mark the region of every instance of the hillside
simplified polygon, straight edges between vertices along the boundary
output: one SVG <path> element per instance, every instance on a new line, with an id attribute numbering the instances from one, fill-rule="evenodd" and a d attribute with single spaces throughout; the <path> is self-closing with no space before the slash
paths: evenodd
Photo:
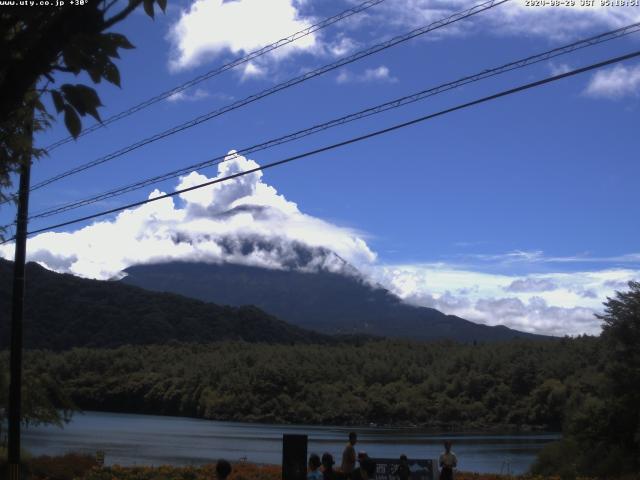
<path id="1" fill-rule="evenodd" d="M 290 325 L 273 317 L 254 307 L 223 307 L 169 293 L 158 293 L 117 282 L 82 279 L 68 274 L 59 274 L 45 269 L 34 263 L 28 263 L 27 270 L 25 313 L 25 348 L 32 348 L 61 350 L 79 346 L 94 347 L 113 347 L 129 344 L 163 344 L 171 341 L 203 343 L 226 340 L 242 340 L 248 342 L 289 343 L 329 342 L 329 338 Z M 9 323 L 11 299 L 12 262 L 0 259 L 0 338 L 6 348 L 9 337 Z"/>
<path id="2" fill-rule="evenodd" d="M 492 327 L 474 323 L 453 315 L 446 315 L 435 309 L 409 305 L 384 288 L 372 286 L 353 273 L 355 269 L 347 265 L 346 274 L 321 270 L 309 273 L 297 270 L 277 270 L 231 264 L 215 264 L 180 262 L 134 266 L 125 270 L 127 275 L 121 282 L 151 290 L 171 292 L 219 304 L 237 306 L 251 304 L 294 325 L 328 334 L 357 332 L 380 336 L 425 340 L 449 339 L 464 342 L 502 341 L 517 338 L 546 338 L 498 326 Z"/>

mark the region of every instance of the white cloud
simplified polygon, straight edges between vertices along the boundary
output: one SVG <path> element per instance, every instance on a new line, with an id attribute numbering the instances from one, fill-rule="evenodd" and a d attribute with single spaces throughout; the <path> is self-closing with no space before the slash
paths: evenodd
<path id="1" fill-rule="evenodd" d="M 170 69 L 177 71 L 195 67 L 212 57 L 228 52 L 238 55 L 250 52 L 310 26 L 310 19 L 302 18 L 297 8 L 299 4 L 290 0 L 250 0 L 234 1 L 212 0 L 196 0 L 187 11 L 183 11 L 178 21 L 172 26 L 168 37 L 172 46 Z M 274 51 L 271 58 L 282 58 L 296 52 L 313 50 L 318 48 L 315 34 L 311 34 Z"/>
<path id="2" fill-rule="evenodd" d="M 602 310 L 602 302 L 616 290 L 625 289 L 628 281 L 640 278 L 640 270 L 626 269 L 613 269 L 528 275 L 524 277 L 486 273 L 444 264 L 374 266 L 369 272 L 376 280 L 410 303 L 434 308 L 473 321 L 490 325 L 504 325 L 524 331 L 554 335 L 599 334 L 600 322 L 594 315 Z"/>
<path id="3" fill-rule="evenodd" d="M 167 98 L 168 101 L 174 103 L 186 101 L 197 101 L 206 99 L 214 96 L 209 92 L 201 88 L 197 88 L 194 92 L 190 93 L 184 90 L 176 93 L 172 95 Z"/>
<path id="4" fill-rule="evenodd" d="M 513 1 L 498 6 L 445 28 L 437 32 L 437 36 L 464 35 L 480 30 L 499 35 L 533 36 L 560 41 L 578 37 L 586 32 L 617 28 L 640 21 L 640 8 L 635 7 L 613 8 L 600 6 L 567 8 L 557 7 L 541 8 L 526 7 L 524 1 Z M 448 2 L 442 2 L 431 0 L 391 0 L 368 12 L 371 23 L 384 19 L 386 25 L 394 25 L 399 28 L 418 27 L 481 3 L 473 0 L 456 0 Z"/>
<path id="5" fill-rule="evenodd" d="M 552 61 L 550 61 L 548 66 L 550 71 L 552 75 L 560 75 L 568 72 L 572 70 L 572 69 L 568 64 L 564 63 L 556 63 Z"/>
<path id="6" fill-rule="evenodd" d="M 265 67 L 258 65 L 255 61 L 246 63 L 242 73 L 242 79 L 245 80 L 252 78 L 258 78 L 263 77 L 268 73 Z"/>
<path id="7" fill-rule="evenodd" d="M 121 270 L 133 264 L 175 260 L 239 263 L 274 268 L 298 268 L 314 270 L 321 267 L 333 270 L 344 268 L 344 260 L 357 265 L 371 263 L 376 257 L 359 233 L 351 229 L 334 225 L 301 212 L 296 204 L 286 199 L 262 180 L 262 172 L 258 171 L 227 182 L 223 182 L 181 194 L 179 201 L 167 198 L 122 212 L 112 220 L 100 221 L 70 233 L 46 233 L 35 236 L 28 241 L 28 259 L 53 270 L 92 278 L 105 279 L 117 276 Z M 218 166 L 218 179 L 257 167 L 257 162 L 229 153 L 228 160 Z M 184 189 L 211 180 L 195 171 L 181 178 L 177 189 Z M 0 255 L 12 259 L 13 246 L 0 246 Z M 159 196 L 163 193 L 156 190 L 149 197 Z"/>
<path id="8" fill-rule="evenodd" d="M 350 83 L 368 83 L 373 82 L 390 83 L 394 83 L 398 81 L 397 77 L 392 76 L 388 67 L 382 65 L 378 67 L 364 70 L 364 72 L 357 74 L 352 73 L 347 70 L 342 70 L 336 78 L 337 83 L 341 84 Z"/>
<path id="9" fill-rule="evenodd" d="M 530 278 L 519 279 L 515 280 L 504 289 L 513 292 L 529 292 L 550 291 L 555 290 L 559 287 L 554 282 L 549 279 L 543 278 Z"/>
<path id="10" fill-rule="evenodd" d="M 611 68 L 596 72 L 592 77 L 584 92 L 585 95 L 596 98 L 617 99 L 630 96 L 640 96 L 640 64 L 632 66 L 618 65 Z"/>

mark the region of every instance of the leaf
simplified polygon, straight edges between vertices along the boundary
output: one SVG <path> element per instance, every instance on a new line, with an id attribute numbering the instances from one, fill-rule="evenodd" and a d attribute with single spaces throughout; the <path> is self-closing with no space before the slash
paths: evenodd
<path id="1" fill-rule="evenodd" d="M 167 1 L 168 0 L 156 0 L 158 5 L 159 5 L 162 11 L 164 12 L 166 11 Z"/>
<path id="2" fill-rule="evenodd" d="M 115 33 L 107 33 L 102 35 L 110 42 L 114 44 L 119 48 L 128 49 L 133 49 L 136 47 L 132 44 L 131 44 L 127 37 L 121 34 Z"/>
<path id="3" fill-rule="evenodd" d="M 62 54 L 64 63 L 67 68 L 77 75 L 81 70 L 84 62 L 83 61 L 81 53 L 77 48 L 72 46 L 63 50 Z"/>
<path id="4" fill-rule="evenodd" d="M 57 112 L 57 113 L 61 113 L 64 109 L 65 103 L 62 96 L 59 91 L 55 90 L 52 90 L 51 93 L 53 103 Z"/>
<path id="5" fill-rule="evenodd" d="M 121 83 L 120 74 L 118 68 L 113 62 L 109 62 L 104 65 L 102 75 L 107 81 L 121 88 Z"/>
<path id="6" fill-rule="evenodd" d="M 145 12 L 152 18 L 154 18 L 154 0 L 143 0 L 143 4 Z"/>
<path id="7" fill-rule="evenodd" d="M 100 83 L 102 76 L 102 70 L 99 65 L 96 64 L 89 68 L 85 68 L 88 74 L 94 83 Z"/>
<path id="8" fill-rule="evenodd" d="M 67 128 L 71 135 L 75 138 L 77 138 L 81 131 L 81 123 L 79 118 L 75 110 L 71 106 L 67 104 L 64 109 L 65 111 L 64 121 Z"/>
<path id="9" fill-rule="evenodd" d="M 76 85 L 65 84 L 61 88 L 65 98 L 81 116 L 88 114 L 95 118 L 96 120 L 101 121 L 101 120 L 96 108 L 103 106 L 95 90 L 87 86 L 78 84 Z"/>

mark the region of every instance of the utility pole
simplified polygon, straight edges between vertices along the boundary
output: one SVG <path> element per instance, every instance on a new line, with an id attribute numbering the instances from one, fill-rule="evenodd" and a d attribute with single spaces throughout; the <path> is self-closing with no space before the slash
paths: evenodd
<path id="1" fill-rule="evenodd" d="M 27 152 L 23 155 L 20 176 L 16 223 L 12 303 L 10 359 L 10 376 L 8 424 L 8 458 L 9 480 L 21 480 L 21 446 L 20 431 L 21 427 L 22 375 L 23 321 L 25 280 L 26 240 L 28 217 L 28 206 L 30 183 L 31 157 L 31 150 L 33 139 L 33 111 L 26 127 L 26 132 L 30 140 Z"/>

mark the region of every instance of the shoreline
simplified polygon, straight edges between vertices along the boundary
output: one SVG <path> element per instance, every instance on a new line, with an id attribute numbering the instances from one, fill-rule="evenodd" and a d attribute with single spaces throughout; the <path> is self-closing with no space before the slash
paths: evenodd
<path id="1" fill-rule="evenodd" d="M 315 428 L 333 428 L 341 430 L 358 429 L 356 430 L 402 431 L 417 432 L 432 435 L 446 435 L 450 434 L 461 435 L 494 435 L 543 434 L 560 436 L 562 432 L 548 429 L 543 426 L 533 425 L 524 425 L 502 424 L 480 426 L 471 424 L 412 424 L 408 423 L 388 424 L 367 423 L 361 424 L 335 424 L 281 423 L 274 423 L 266 420 L 250 419 L 216 419 L 201 417 L 185 416 L 157 413 L 136 412 L 117 410 L 79 410 L 72 413 L 72 417 L 76 415 L 93 414 L 116 414 L 191 420 L 195 420 L 240 425 L 255 425 L 263 427 L 287 427 L 300 428 L 304 427 Z"/>

